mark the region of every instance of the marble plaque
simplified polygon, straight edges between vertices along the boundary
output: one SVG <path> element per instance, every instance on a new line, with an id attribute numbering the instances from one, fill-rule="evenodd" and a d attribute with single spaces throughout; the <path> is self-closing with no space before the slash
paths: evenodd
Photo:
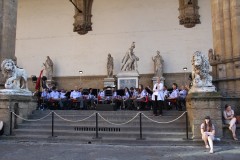
<path id="1" fill-rule="evenodd" d="M 118 78 L 118 89 L 124 89 L 125 87 L 132 88 L 130 87 L 138 88 L 138 77 L 131 77 L 133 78 L 129 77 L 124 77 L 126 78 Z"/>

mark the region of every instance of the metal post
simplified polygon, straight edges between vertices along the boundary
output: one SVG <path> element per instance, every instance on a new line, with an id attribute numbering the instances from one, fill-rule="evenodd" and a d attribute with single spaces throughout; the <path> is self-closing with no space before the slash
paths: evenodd
<path id="1" fill-rule="evenodd" d="M 10 115 L 10 135 L 12 135 L 12 114 L 13 114 L 11 110 Z"/>
<path id="2" fill-rule="evenodd" d="M 95 128 L 96 132 L 96 136 L 92 139 L 101 139 L 101 137 L 99 137 L 98 132 L 99 128 L 98 127 L 98 113 L 96 113 L 96 127 Z"/>
<path id="3" fill-rule="evenodd" d="M 52 112 L 52 137 L 54 137 L 54 112 Z"/>
<path id="4" fill-rule="evenodd" d="M 186 110 L 185 114 L 186 118 L 186 139 L 188 140 L 189 139 L 188 134 L 188 112 Z"/>
<path id="5" fill-rule="evenodd" d="M 139 140 L 144 140 L 146 138 L 143 138 L 142 133 L 142 113 L 140 113 L 140 137 L 136 139 Z"/>

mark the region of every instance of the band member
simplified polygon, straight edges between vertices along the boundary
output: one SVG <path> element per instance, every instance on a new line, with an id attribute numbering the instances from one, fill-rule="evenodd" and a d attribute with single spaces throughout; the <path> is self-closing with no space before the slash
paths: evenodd
<path id="1" fill-rule="evenodd" d="M 153 104 L 153 114 L 156 116 L 160 115 L 161 117 L 162 113 L 162 110 L 164 98 L 163 91 L 163 83 L 162 83 L 160 78 L 158 76 L 157 82 L 154 86 L 153 89 L 152 100 L 154 101 Z"/>

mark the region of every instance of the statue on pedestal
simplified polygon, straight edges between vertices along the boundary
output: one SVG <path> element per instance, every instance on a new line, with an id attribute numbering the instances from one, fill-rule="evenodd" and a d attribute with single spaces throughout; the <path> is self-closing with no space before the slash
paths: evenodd
<path id="1" fill-rule="evenodd" d="M 107 72 L 108 78 L 112 78 L 113 76 L 113 69 L 114 65 L 113 58 L 109 52 L 108 56 L 107 65 Z"/>
<path id="2" fill-rule="evenodd" d="M 27 74 L 25 70 L 21 68 L 18 68 L 15 63 L 12 59 L 6 59 L 2 62 L 1 67 L 2 73 L 6 79 L 5 86 L 6 89 L 13 89 L 17 90 L 21 89 L 26 90 L 28 91 L 27 80 Z"/>
<path id="3" fill-rule="evenodd" d="M 43 62 L 44 68 L 45 66 L 46 76 L 48 80 L 52 80 L 53 74 L 53 61 L 49 58 L 51 57 L 47 56 L 47 60 L 46 60 L 44 64 Z"/>
<path id="4" fill-rule="evenodd" d="M 162 56 L 161 56 L 159 51 L 157 51 L 157 55 L 153 57 L 152 58 L 152 59 L 154 63 L 154 76 L 157 77 L 162 77 L 163 75 L 163 64 L 164 60 L 162 58 Z"/>
<path id="5" fill-rule="evenodd" d="M 121 70 L 124 71 L 138 71 L 137 61 L 139 61 L 139 58 L 134 54 L 133 50 L 135 47 L 135 42 L 132 42 L 132 44 L 128 51 L 126 53 L 122 60 L 122 65 Z"/>
<path id="6" fill-rule="evenodd" d="M 206 56 L 201 53 L 200 51 L 196 51 L 193 55 L 192 60 L 192 67 L 193 65 L 192 74 L 193 86 L 191 87 L 190 92 L 215 92 L 215 86 L 213 86 L 212 81 L 212 77 L 209 73 L 210 65 L 208 60 Z"/>

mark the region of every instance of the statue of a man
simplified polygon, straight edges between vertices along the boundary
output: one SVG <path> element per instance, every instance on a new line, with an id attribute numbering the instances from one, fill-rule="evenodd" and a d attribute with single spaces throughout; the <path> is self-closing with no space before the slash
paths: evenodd
<path id="1" fill-rule="evenodd" d="M 109 52 L 108 56 L 107 65 L 107 72 L 108 78 L 112 78 L 113 76 L 113 69 L 114 63 L 113 62 L 113 58 Z"/>
<path id="2" fill-rule="evenodd" d="M 157 55 L 153 57 L 152 58 L 152 59 L 154 63 L 154 75 L 157 77 L 162 77 L 163 73 L 163 62 L 164 62 L 162 58 L 162 56 L 161 56 L 159 51 L 157 51 Z"/>
<path id="3" fill-rule="evenodd" d="M 137 61 L 139 61 L 139 58 L 134 54 L 133 50 L 135 47 L 135 42 L 132 42 L 132 44 L 128 51 L 126 53 L 123 59 L 122 60 L 122 65 L 121 70 L 124 71 L 129 71 L 136 70 L 136 71 L 138 70 Z"/>
<path id="4" fill-rule="evenodd" d="M 52 80 L 53 74 L 53 63 L 49 56 L 47 56 L 47 60 L 46 60 L 44 64 L 43 62 L 44 68 L 45 66 L 46 76 L 48 80 Z"/>

